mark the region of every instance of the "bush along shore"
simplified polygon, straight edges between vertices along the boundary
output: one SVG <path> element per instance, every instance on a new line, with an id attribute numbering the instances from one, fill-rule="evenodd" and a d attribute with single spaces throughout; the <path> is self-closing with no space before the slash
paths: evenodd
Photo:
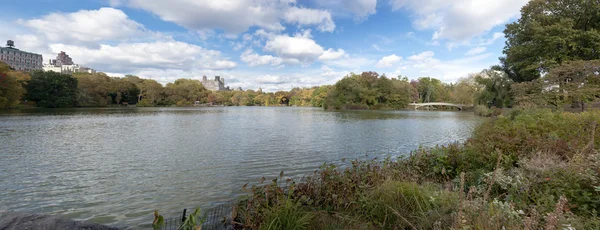
<path id="1" fill-rule="evenodd" d="M 532 111 L 514 110 L 507 114 L 492 118 L 475 130 L 472 138 L 465 142 L 414 151 L 408 156 L 391 159 L 364 161 L 355 161 L 343 168 L 335 165 L 324 165 L 310 176 L 297 181 L 285 178 L 283 172 L 278 179 L 266 182 L 264 178 L 256 185 L 242 187 L 248 196 L 239 201 L 232 211 L 232 222 L 236 229 L 531 229 L 600 229 L 600 155 L 598 151 L 600 144 L 600 133 L 597 128 L 600 121 L 600 110 L 574 114 L 539 110 Z"/>

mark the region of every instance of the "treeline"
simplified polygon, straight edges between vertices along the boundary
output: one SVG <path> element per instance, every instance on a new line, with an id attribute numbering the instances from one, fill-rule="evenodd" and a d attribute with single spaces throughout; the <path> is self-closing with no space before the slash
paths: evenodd
<path id="1" fill-rule="evenodd" d="M 206 90 L 198 80 L 180 79 L 164 86 L 154 80 L 128 76 L 122 78 L 110 77 L 103 73 L 67 75 L 49 72 L 35 72 L 31 74 L 14 71 L 4 63 L 0 62 L 0 108 L 18 107 L 24 99 L 42 107 L 92 107 L 129 104 L 140 106 L 184 106 L 196 104 L 255 106 L 313 106 L 331 109 L 398 109 L 406 107 L 410 102 L 446 102 L 471 105 L 479 105 L 485 109 L 515 107 L 547 107 L 560 108 L 566 103 L 583 110 L 588 102 L 600 99 L 600 13 L 600 5 L 594 1 L 574 0 L 534 0 L 522 8 L 520 20 L 507 25 L 504 33 L 507 39 L 499 65 L 494 66 L 460 80 L 456 83 L 444 83 L 434 78 L 424 77 L 411 81 L 402 76 L 390 77 L 373 72 L 364 72 L 360 74 L 350 74 L 331 86 L 300 88 L 272 93 L 251 90 L 241 91 L 222 91 L 214 92 Z"/>
<path id="2" fill-rule="evenodd" d="M 461 104 L 472 105 L 477 97 L 482 91 L 482 86 L 477 80 L 478 75 L 472 75 L 467 78 L 461 79 L 456 83 L 444 83 L 437 79 L 429 77 L 423 77 L 416 80 L 409 81 L 407 77 L 400 76 L 393 78 L 389 78 L 384 75 L 379 76 L 377 72 L 364 72 L 361 74 L 351 74 L 342 79 L 335 84 L 328 93 L 323 107 L 327 108 L 342 109 L 380 109 L 384 108 L 393 109 L 398 109 L 405 108 L 410 102 L 447 102 Z"/>
<path id="3" fill-rule="evenodd" d="M 136 105 L 141 107 L 164 106 L 190 106 L 198 103 L 204 105 L 248 106 L 304 106 L 323 107 L 327 109 L 402 109 L 412 102 L 446 102 L 469 105 L 484 105 L 488 108 L 503 108 L 516 106 L 527 107 L 552 105 L 557 107 L 567 102 L 583 107 L 585 102 L 594 101 L 599 96 L 600 83 L 598 72 L 600 60 L 571 62 L 555 67 L 544 77 L 532 81 L 517 83 L 497 66 L 459 80 L 455 83 L 444 83 L 435 78 L 425 77 L 410 81 L 406 77 L 400 76 L 392 78 L 374 72 L 352 73 L 342 79 L 332 86 L 328 85 L 308 88 L 294 88 L 289 91 L 265 92 L 261 90 L 231 91 L 208 91 L 199 80 L 187 79 L 179 79 L 164 86 L 156 81 L 129 75 L 122 77 L 110 77 L 103 73 L 78 73 L 71 75 L 49 72 L 36 71 L 31 74 L 12 70 L 6 64 L 0 63 L 0 108 L 13 108 L 19 106 L 23 100 L 40 107 L 56 108 L 63 107 L 100 107 L 120 105 Z"/>
<path id="4" fill-rule="evenodd" d="M 384 75 L 380 76 L 375 72 L 365 72 L 361 74 L 350 74 L 332 86 L 319 86 L 308 88 L 294 88 L 289 91 L 265 92 L 261 90 L 231 91 L 208 91 L 199 80 L 187 79 L 179 79 L 164 86 L 156 81 L 131 75 L 123 77 L 110 77 L 103 73 L 78 73 L 71 75 L 49 72 L 35 71 L 30 74 L 11 70 L 6 64 L 0 63 L 3 78 L 2 91 L 0 91 L 0 108 L 10 108 L 18 106 L 22 100 L 40 107 L 54 108 L 67 107 L 101 107 L 119 105 L 135 105 L 143 107 L 156 106 L 188 106 L 196 104 L 209 105 L 244 106 L 308 106 L 335 109 L 400 109 L 405 107 L 411 102 L 430 102 L 441 101 L 468 104 L 473 104 L 473 95 L 479 91 L 477 83 L 470 78 L 455 83 L 446 84 L 434 78 L 427 77 L 411 81 L 405 77 L 389 78 Z"/>
<path id="5" fill-rule="evenodd" d="M 131 75 L 123 77 L 110 77 L 103 73 L 76 73 L 72 75 L 39 71 L 28 73 L 11 70 L 7 64 L 0 62 L 0 108 L 12 108 L 19 107 L 23 101 L 39 107 L 53 108 L 76 107 L 100 107 L 120 105 L 135 105 L 143 107 L 158 106 L 190 106 L 198 103 L 204 105 L 249 106 L 322 106 L 330 86 L 324 86 L 308 88 L 295 88 L 289 91 L 265 92 L 261 90 L 231 91 L 208 91 L 199 80 L 189 79 L 179 79 L 164 86 L 153 79 L 146 79 Z"/>
<path id="6" fill-rule="evenodd" d="M 499 58 L 500 64 L 460 80 L 455 84 L 445 84 L 436 79 L 425 77 L 409 83 L 414 87 L 407 87 L 407 78 L 389 79 L 371 72 L 349 76 L 336 83 L 328 95 L 325 106 L 336 108 L 400 108 L 406 106 L 407 101 L 430 102 L 448 102 L 478 105 L 489 114 L 493 113 L 493 108 L 509 108 L 513 107 L 530 108 L 540 107 L 560 109 L 565 105 L 585 110 L 586 104 L 600 100 L 600 13 L 600 4 L 594 1 L 574 0 L 533 0 L 521 9 L 521 19 L 506 26 L 504 33 L 507 40 L 503 52 L 504 56 Z"/>

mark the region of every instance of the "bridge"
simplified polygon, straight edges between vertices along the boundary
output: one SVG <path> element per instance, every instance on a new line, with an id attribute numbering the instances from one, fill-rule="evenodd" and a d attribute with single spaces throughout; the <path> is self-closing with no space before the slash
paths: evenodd
<path id="1" fill-rule="evenodd" d="M 412 103 L 408 104 L 415 107 L 415 110 L 421 107 L 430 106 L 446 106 L 455 107 L 459 109 L 459 110 L 463 110 L 463 108 L 467 107 L 471 107 L 474 105 L 457 104 L 441 102 L 432 102 L 430 103 Z"/>

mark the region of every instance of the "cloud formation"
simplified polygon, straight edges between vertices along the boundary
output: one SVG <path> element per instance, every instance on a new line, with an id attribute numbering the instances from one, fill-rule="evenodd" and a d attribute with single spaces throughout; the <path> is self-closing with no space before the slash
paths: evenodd
<path id="1" fill-rule="evenodd" d="M 379 61 L 376 65 L 377 68 L 383 68 L 390 67 L 395 64 L 402 60 L 402 57 L 400 57 L 394 54 L 391 55 L 387 56 L 386 56 L 379 60 Z"/>
<path id="2" fill-rule="evenodd" d="M 246 31 L 252 27 L 257 27 L 271 31 L 281 31 L 285 29 L 284 22 L 301 26 L 316 26 L 319 31 L 326 32 L 332 32 L 336 27 L 329 12 L 325 10 L 304 8 L 295 6 L 295 1 L 291 0 L 221 0 L 217 1 L 211 0 L 197 0 L 193 1 L 185 0 L 172 0 L 168 1 L 156 0 L 129 0 L 129 6 L 145 10 L 160 17 L 162 20 L 172 22 L 189 29 L 198 31 L 217 30 L 222 30 L 227 33 L 238 34 Z"/>
<path id="3" fill-rule="evenodd" d="M 467 55 L 474 55 L 482 53 L 486 51 L 487 49 L 488 48 L 484 47 L 479 46 L 481 47 L 476 47 L 471 49 L 464 54 Z"/>
<path id="4" fill-rule="evenodd" d="M 324 49 L 313 40 L 310 35 L 310 31 L 306 31 L 305 33 L 301 34 L 297 34 L 293 36 L 283 35 L 277 35 L 268 41 L 267 42 L 264 48 L 267 51 L 272 52 L 278 55 L 279 57 L 289 59 L 295 59 L 301 62 L 305 63 L 309 63 L 314 61 L 325 52 Z"/>
<path id="5" fill-rule="evenodd" d="M 87 65 L 107 71 L 131 71 L 137 68 L 155 68 L 178 69 L 203 69 L 218 70 L 231 69 L 237 66 L 235 62 L 222 58 L 220 51 L 205 49 L 199 46 L 177 41 L 159 41 L 155 42 L 135 43 L 122 43 L 114 46 L 108 45 L 102 45 L 98 48 L 91 48 L 80 46 L 60 44 L 51 44 L 50 48 L 55 53 L 66 50 L 71 57 L 79 63 Z"/>
<path id="6" fill-rule="evenodd" d="M 39 18 L 27 20 L 19 20 L 18 23 L 26 26 L 45 36 L 49 41 L 56 42 L 64 42 L 82 44 L 91 44 L 107 40 L 128 40 L 144 33 L 144 26 L 130 19 L 123 11 L 112 8 L 101 8 L 97 10 L 82 10 L 71 13 L 53 13 Z"/>
<path id="7" fill-rule="evenodd" d="M 436 30 L 432 39 L 447 39 L 457 41 L 465 41 L 488 31 L 496 26 L 504 24 L 511 19 L 519 15 L 519 9 L 530 0 L 509 0 L 493 1 L 471 0 L 455 0 L 451 1 L 443 0 L 389 0 L 393 10 L 407 9 L 414 15 L 413 24 L 418 29 L 431 29 Z"/>

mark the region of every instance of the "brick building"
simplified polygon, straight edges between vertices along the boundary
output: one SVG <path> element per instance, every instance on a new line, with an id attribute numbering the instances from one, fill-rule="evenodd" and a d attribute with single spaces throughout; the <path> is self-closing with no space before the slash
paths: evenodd
<path id="1" fill-rule="evenodd" d="M 25 71 L 42 70 L 42 66 L 43 58 L 41 54 L 32 53 L 20 50 L 14 47 L 14 42 L 8 39 L 6 47 L 0 47 L 0 61 L 5 62 L 14 69 L 20 71 Z"/>

